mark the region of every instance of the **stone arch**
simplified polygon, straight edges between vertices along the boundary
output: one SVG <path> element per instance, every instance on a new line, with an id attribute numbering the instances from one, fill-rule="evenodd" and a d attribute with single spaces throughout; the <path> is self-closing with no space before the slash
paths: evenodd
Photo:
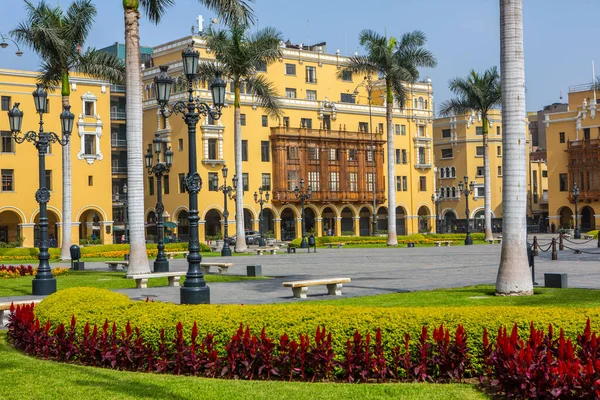
<path id="1" fill-rule="evenodd" d="M 418 210 L 417 215 L 418 213 L 419 228 L 419 232 L 428 232 L 431 230 L 431 226 L 430 221 L 431 212 L 430 208 L 426 205 L 421 205 Z"/>
<path id="2" fill-rule="evenodd" d="M 104 242 L 104 231 L 101 227 L 100 221 L 107 221 L 101 214 L 99 214 L 97 208 L 88 208 L 79 213 L 76 221 L 79 222 L 79 235 L 80 239 L 101 239 L 102 242 Z"/>
<path id="3" fill-rule="evenodd" d="M 250 205 L 244 205 L 244 210 L 247 210 L 250 214 L 251 219 L 258 219 L 258 211 L 257 211 Z M 235 209 L 232 213 L 232 211 L 230 211 L 230 218 L 233 216 L 235 216 Z"/>
<path id="4" fill-rule="evenodd" d="M 359 211 L 359 230 L 360 236 L 369 236 L 371 233 L 372 209 L 369 205 L 362 205 Z"/>
<path id="5" fill-rule="evenodd" d="M 329 232 L 331 229 L 331 234 L 335 236 L 336 219 L 338 216 L 337 209 L 332 205 L 327 205 L 321 209 L 321 213 L 319 215 L 322 219 L 322 228 L 324 232 Z"/>
<path id="6" fill-rule="evenodd" d="M 450 233 L 455 232 L 457 228 L 456 221 L 458 219 L 458 215 L 456 211 L 453 209 L 449 208 L 444 210 L 443 209 L 442 215 L 443 213 L 443 222 L 445 229 L 444 231 Z"/>
<path id="7" fill-rule="evenodd" d="M 222 211 L 215 207 L 210 207 L 206 212 L 203 219 L 205 222 L 205 236 L 217 236 L 222 234 L 221 225 L 222 215 Z"/>
<path id="8" fill-rule="evenodd" d="M 341 231 L 344 232 L 344 231 L 348 232 L 352 231 L 354 235 L 354 216 L 357 215 L 355 211 L 356 211 L 354 207 L 350 207 L 348 204 L 341 209 Z"/>
<path id="9" fill-rule="evenodd" d="M 591 230 L 596 230 L 595 217 L 595 213 L 592 207 L 586 205 L 582 208 L 580 213 L 581 217 L 580 226 L 582 232 L 587 232 Z"/>
<path id="10" fill-rule="evenodd" d="M 451 177 L 456 177 L 456 170 L 454 166 L 452 166 L 450 171 L 451 173 Z"/>
<path id="11" fill-rule="evenodd" d="M 48 237 L 50 241 L 54 237 L 54 246 L 50 247 L 59 247 L 60 233 L 61 233 L 59 228 L 60 218 L 59 214 L 54 207 L 48 207 L 47 213 L 48 225 Z M 35 225 L 34 228 L 34 246 L 37 247 L 39 246 L 39 211 L 34 217 L 32 221 Z"/>
<path id="12" fill-rule="evenodd" d="M 18 241 L 19 237 L 22 237 L 20 225 L 25 222 L 25 217 L 21 210 L 15 207 L 8 206 L 4 207 L 0 207 L 0 242 L 9 243 Z"/>
<path id="13" fill-rule="evenodd" d="M 458 214 L 455 210 L 451 208 L 447 208 L 442 211 L 442 215 L 443 215 L 445 219 L 446 216 L 451 214 L 456 220 L 458 218 Z"/>
<path id="14" fill-rule="evenodd" d="M 316 218 L 318 214 L 316 214 L 316 207 L 309 207 L 305 206 L 304 221 L 305 230 L 307 233 L 316 229 Z"/>
<path id="15" fill-rule="evenodd" d="M 484 215 L 485 208 L 481 206 L 480 206 L 471 211 L 470 216 L 470 218 L 476 218 L 476 214 L 480 214 Z M 491 217 L 492 219 L 496 218 L 495 214 L 493 210 L 491 210 Z"/>
<path id="16" fill-rule="evenodd" d="M 157 220 L 157 216 L 156 212 L 152 209 L 150 209 L 147 213 L 145 217 L 145 221 L 146 235 L 148 242 L 152 241 L 153 242 L 157 235 L 157 228 L 156 224 Z"/>
<path id="17" fill-rule="evenodd" d="M 282 216 L 286 210 L 291 210 L 294 216 L 294 218 L 300 218 L 299 212 L 297 208 L 290 205 L 288 205 L 283 207 L 282 207 L 279 212 L 279 216 Z"/>
<path id="18" fill-rule="evenodd" d="M 376 222 L 377 224 L 377 230 L 380 231 L 387 231 L 388 229 L 388 210 L 387 206 L 381 205 L 383 206 L 378 207 L 377 212 Z"/>
<path id="19" fill-rule="evenodd" d="M 254 214 L 253 210 L 250 208 L 244 207 L 243 209 L 244 227 L 245 231 L 253 230 L 253 220 L 257 219 Z M 235 213 L 233 213 L 227 218 L 231 218 L 231 217 L 235 218 Z"/>
<path id="20" fill-rule="evenodd" d="M 263 233 L 270 233 L 274 234 L 275 230 L 274 219 L 275 221 L 275 215 L 276 215 L 273 208 L 267 207 L 263 207 L 263 213 L 262 217 L 263 225 Z"/>
<path id="21" fill-rule="evenodd" d="M 100 213 L 101 214 L 100 216 L 101 220 L 105 221 L 109 221 L 108 215 L 104 210 L 103 208 L 97 205 L 96 205 L 90 204 L 92 205 L 87 205 L 80 208 L 77 213 L 76 216 L 75 220 L 79 220 L 81 218 L 81 214 L 89 210 L 94 210 Z M 52 207 L 48 207 L 49 210 Z"/>
<path id="22" fill-rule="evenodd" d="M 342 205 L 340 208 L 340 216 L 342 216 L 342 211 L 346 208 L 350 209 L 353 215 L 354 216 L 358 216 L 358 210 L 353 204 L 347 203 L 346 204 L 342 204 Z"/>
<path id="23" fill-rule="evenodd" d="M 419 97 L 418 102 L 418 109 L 423 109 L 423 98 L 421 97 Z"/>
<path id="24" fill-rule="evenodd" d="M 282 240 L 292 240 L 296 238 L 296 218 L 298 218 L 297 209 L 294 207 L 287 206 L 282 208 L 280 213 L 281 225 L 281 236 Z"/>
<path id="25" fill-rule="evenodd" d="M 210 206 L 205 208 L 202 214 L 201 215 L 200 221 L 204 221 L 206 220 L 206 216 L 210 210 L 216 209 L 221 216 L 224 210 L 223 207 L 222 207 L 218 205 L 212 205 Z"/>
<path id="26" fill-rule="evenodd" d="M 325 209 L 329 208 L 330 209 L 334 211 L 335 217 L 339 217 L 339 211 L 335 206 L 330 203 L 326 203 L 319 209 L 317 215 L 323 216 L 322 215 Z M 346 205 L 344 206 L 348 206 L 350 205 Z"/>
<path id="27" fill-rule="evenodd" d="M 407 216 L 406 210 L 406 206 L 402 204 L 403 205 L 397 205 L 396 208 L 396 234 L 402 236 L 407 234 L 406 229 L 406 214 Z"/>
<path id="28" fill-rule="evenodd" d="M 571 227 L 571 223 L 573 223 L 573 212 L 570 207 L 560 207 L 558 214 L 560 216 L 559 223 L 560 227 L 563 228 L 569 228 Z"/>
<path id="29" fill-rule="evenodd" d="M 181 242 L 182 241 L 189 241 L 189 219 L 188 221 L 189 213 L 187 207 L 179 207 L 174 213 L 174 217 L 177 224 L 177 234 Z"/>

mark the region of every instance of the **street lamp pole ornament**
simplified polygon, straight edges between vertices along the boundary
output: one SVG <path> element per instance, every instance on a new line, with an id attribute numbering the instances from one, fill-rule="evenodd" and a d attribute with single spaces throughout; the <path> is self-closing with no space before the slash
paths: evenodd
<path id="1" fill-rule="evenodd" d="M 49 246 L 48 229 L 47 206 L 51 196 L 45 182 L 45 157 L 50 143 L 57 143 L 63 146 L 68 145 L 72 131 L 75 116 L 70 111 L 70 106 L 64 107 L 63 111 L 60 116 L 62 132 L 62 139 L 55 132 L 45 132 L 43 128 L 43 115 L 47 108 L 47 93 L 39 83 L 33 95 L 36 111 L 39 115 L 39 131 L 27 131 L 21 135 L 21 131 L 24 113 L 19 108 L 20 103 L 16 103 L 8 113 L 10 129 L 15 142 L 20 144 L 26 141 L 33 143 L 38 151 L 39 161 L 38 169 L 39 177 L 39 187 L 36 192 L 35 197 L 40 209 L 39 216 L 39 262 L 38 271 L 32 282 L 32 295 L 48 295 L 56 292 L 56 280 L 53 276 L 49 262 L 50 255 L 48 250 Z"/>
<path id="2" fill-rule="evenodd" d="M 163 176 L 169 173 L 173 162 L 173 153 L 169 147 L 167 147 L 165 142 L 157 136 L 153 141 L 153 145 L 148 147 L 145 157 L 146 166 L 149 175 L 155 175 L 157 182 L 157 203 L 155 207 L 155 211 L 157 215 L 157 221 L 156 225 L 157 229 L 157 257 L 154 263 L 154 272 L 169 272 L 169 264 L 164 251 L 164 227 L 163 220 L 164 206 L 162 200 L 162 188 Z M 152 147 L 156 156 L 156 164 L 154 164 L 154 156 L 152 152 Z"/>
<path id="3" fill-rule="evenodd" d="M 581 239 L 581 234 L 579 228 L 578 206 L 578 200 L 580 193 L 580 191 L 576 183 L 573 184 L 572 194 L 574 199 L 575 213 L 575 227 L 573 239 Z"/>
<path id="4" fill-rule="evenodd" d="M 469 182 L 469 177 L 465 175 L 464 178 L 464 185 L 463 181 L 459 181 L 459 191 L 465 196 L 466 204 L 466 208 L 465 212 L 466 218 L 466 235 L 464 243 L 466 245 L 472 245 L 473 243 L 470 233 L 470 212 L 468 203 L 470 195 L 474 192 L 476 180 Z"/>
<path id="5" fill-rule="evenodd" d="M 168 66 L 161 66 L 159 75 L 154 78 L 156 97 L 163 117 L 168 118 L 174 113 L 182 116 L 188 128 L 188 138 L 189 142 L 188 151 L 189 171 L 185 179 L 185 183 L 189 196 L 189 212 L 188 216 L 190 233 L 188 248 L 188 269 L 185 281 L 180 290 L 180 304 L 193 304 L 210 303 L 210 290 L 206 283 L 200 265 L 202 258 L 200 251 L 198 228 L 199 219 L 198 204 L 198 193 L 201 189 L 202 181 L 197 171 L 197 156 L 196 129 L 201 116 L 210 116 L 217 121 L 220 117 L 222 108 L 224 105 L 226 84 L 218 74 L 210 88 L 212 93 L 213 107 L 193 96 L 193 83 L 197 76 L 199 53 L 193 49 L 193 43 L 182 53 L 184 72 L 187 79 L 187 87 L 188 97 L 187 101 L 180 100 L 168 107 L 169 99 L 173 80 L 168 74 Z"/>
<path id="6" fill-rule="evenodd" d="M 305 214 L 305 201 L 311 197 L 312 193 L 312 187 L 309 185 L 307 190 L 304 189 L 305 183 L 303 177 L 300 181 L 300 189 L 297 185 L 294 190 L 296 198 L 301 199 L 301 212 L 302 212 L 301 216 L 302 236 L 301 244 L 300 248 L 308 248 L 308 244 L 306 240 Z"/>
<path id="7" fill-rule="evenodd" d="M 224 222 L 224 237 L 223 235 L 224 242 L 223 247 L 221 251 L 221 256 L 232 256 L 232 253 L 229 242 L 228 229 L 228 219 L 229 215 L 227 199 L 229 195 L 229 198 L 234 190 L 232 187 L 227 185 L 228 168 L 225 165 L 222 170 L 223 180 L 223 185 L 221 186 L 218 185 L 218 175 L 214 175 L 214 186 L 217 191 L 223 192 L 224 200 L 224 210 L 223 214 Z M 234 176 L 234 178 L 237 183 L 237 180 Z"/>
<path id="8" fill-rule="evenodd" d="M 254 193 L 254 199 L 256 203 L 260 205 L 259 222 L 259 228 L 260 236 L 259 247 L 265 247 L 264 233 L 263 228 L 263 205 L 267 203 L 269 199 L 270 194 L 261 186 L 258 191 L 260 194 L 260 198 L 257 192 Z M 265 198 L 263 198 L 263 193 L 265 193 Z"/>

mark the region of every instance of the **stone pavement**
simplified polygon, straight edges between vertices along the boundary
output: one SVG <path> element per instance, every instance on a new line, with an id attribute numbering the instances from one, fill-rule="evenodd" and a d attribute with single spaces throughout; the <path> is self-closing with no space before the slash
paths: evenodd
<path id="1" fill-rule="evenodd" d="M 344 285 L 343 295 L 349 297 L 440 288 L 447 288 L 486 283 L 491 284 L 495 282 L 500 256 L 501 245 L 491 245 L 409 248 L 339 249 L 319 249 L 315 255 L 299 249 L 297 254 L 286 254 L 216 258 L 210 260 L 233 262 L 230 275 L 246 275 L 246 265 L 261 264 L 265 275 L 274 278 L 268 280 L 210 283 L 211 302 L 215 304 L 255 304 L 306 301 L 292 298 L 291 289 L 282 287 L 283 281 L 332 277 L 350 277 L 352 282 Z M 551 252 L 541 252 L 535 260 L 536 281 L 543 286 L 543 273 L 548 272 L 568 272 L 569 286 L 600 289 L 600 251 L 595 240 L 589 242 L 579 239 L 575 244 L 565 241 L 565 245 L 572 248 L 583 249 L 584 253 L 576 254 L 570 249 L 558 253 L 559 261 L 551 261 Z M 172 287 L 118 290 L 133 299 L 144 300 L 149 297 L 155 300 L 179 303 L 179 288 Z M 325 286 L 309 287 L 309 299 L 328 299 Z M 171 260 L 171 271 L 185 271 L 188 267 L 185 259 Z M 86 263 L 86 269 L 107 270 L 104 263 Z M 540 245 L 545 249 L 552 235 L 538 235 Z M 19 296 L 10 298 L 0 298 L 0 302 L 32 298 L 32 296 Z"/>

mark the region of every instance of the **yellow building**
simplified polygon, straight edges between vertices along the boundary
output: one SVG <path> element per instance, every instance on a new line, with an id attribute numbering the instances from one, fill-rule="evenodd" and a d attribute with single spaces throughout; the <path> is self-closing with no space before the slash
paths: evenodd
<path id="1" fill-rule="evenodd" d="M 571 86 L 568 97 L 568 111 L 547 114 L 545 118 L 548 165 L 548 208 L 550 222 L 557 228 L 561 227 L 567 229 L 574 227 L 575 202 L 572 193 L 573 185 L 577 184 L 580 191 L 578 202 L 578 208 L 579 226 L 582 232 L 596 229 L 600 223 L 600 187 L 599 182 L 600 168 L 598 164 L 600 157 L 600 125 L 597 107 L 596 95 L 592 89 L 591 84 Z"/>
<path id="2" fill-rule="evenodd" d="M 110 121 L 109 117 L 110 89 L 106 83 L 82 77 L 71 77 L 71 112 L 76 115 L 70 145 L 72 159 L 72 243 L 78 243 L 80 238 L 99 237 L 103 243 L 112 243 L 112 212 L 110 158 Z M 22 132 L 39 129 L 38 120 L 32 96 L 38 72 L 7 70 L 0 69 L 0 136 L 0 168 L 2 185 L 0 189 L 0 242 L 15 242 L 22 238 L 24 247 L 36 246 L 38 239 L 37 223 L 39 210 L 35 195 L 39 183 L 37 150 L 30 141 L 18 145 L 11 137 L 7 112 L 16 103 L 20 103 L 19 107 L 24 113 Z M 51 198 L 48 204 L 49 234 L 53 236 L 57 247 L 61 246 L 62 204 L 62 147 L 58 144 L 52 144 L 46 157 L 46 186 L 50 189 Z M 48 112 L 44 117 L 44 130 L 62 135 L 59 115 L 62 111 L 60 88 L 48 94 Z"/>
<path id="3" fill-rule="evenodd" d="M 302 178 L 313 190 L 313 195 L 306 205 L 306 227 L 317 235 L 324 233 L 370 235 L 370 221 L 373 211 L 373 192 L 377 200 L 378 229 L 387 230 L 387 162 L 395 162 L 397 229 L 399 234 L 418 233 L 420 220 L 431 229 L 433 212 L 430 198 L 433 191 L 432 104 L 433 94 L 431 82 L 407 84 L 409 96 L 404 108 L 394 107 L 395 154 L 392 160 L 386 159 L 385 110 L 380 81 L 376 82 L 371 109 L 373 126 L 369 127 L 369 108 L 365 87 L 359 87 L 357 99 L 352 95 L 364 77 L 347 75 L 344 79 L 337 79 L 335 75 L 348 59 L 338 54 L 327 54 L 324 45 L 304 47 L 282 44 L 282 58 L 262 70 L 277 87 L 285 115 L 281 121 L 269 119 L 250 93 L 242 90 L 241 103 L 243 146 L 242 150 L 244 191 L 245 228 L 258 230 L 259 206 L 253 201 L 253 193 L 262 187 L 270 191 L 272 195 L 264 213 L 266 232 L 272 232 L 277 239 L 289 239 L 300 236 L 300 201 L 295 198 L 293 190 Z M 164 183 L 165 218 L 176 223 L 180 239 L 187 239 L 187 214 L 188 196 L 183 190 L 182 180 L 188 170 L 187 149 L 188 141 L 187 128 L 180 116 L 175 115 L 166 120 L 161 117 L 154 97 L 153 80 L 162 64 L 168 65 L 171 76 L 180 80 L 171 96 L 172 101 L 185 98 L 180 52 L 193 40 L 202 60 L 214 59 L 201 37 L 186 37 L 153 48 L 153 67 L 143 70 L 144 94 L 144 141 L 148 146 L 156 135 L 170 138 L 174 157 L 174 165 Z M 199 172 L 205 185 L 199 195 L 200 239 L 222 232 L 223 194 L 213 190 L 212 177 L 217 174 L 222 185 L 221 168 L 227 163 L 230 182 L 234 172 L 233 114 L 232 93 L 227 92 L 227 106 L 220 120 L 201 119 L 198 129 Z M 146 217 L 149 235 L 154 233 L 156 195 L 154 177 L 148 177 L 146 188 Z M 198 83 L 194 95 L 209 101 L 210 95 L 207 83 Z M 230 217 L 230 234 L 234 233 L 234 201 L 229 203 Z M 370 148 L 375 148 L 375 158 L 371 156 Z"/>
<path id="4" fill-rule="evenodd" d="M 530 153 L 528 188 L 528 216 L 531 218 L 532 222 L 537 224 L 542 232 L 546 232 L 549 225 L 548 218 L 548 169 L 546 157 L 546 151 L 537 151 Z"/>
<path id="5" fill-rule="evenodd" d="M 434 121 L 434 138 L 436 173 L 436 187 L 439 191 L 442 201 L 439 207 L 442 232 L 464 232 L 466 224 L 466 204 L 465 197 L 459 191 L 458 185 L 459 181 L 464 181 L 464 175 L 468 176 L 470 182 L 475 180 L 474 192 L 469 199 L 469 217 L 471 221 L 471 228 L 479 232 L 484 231 L 484 151 L 482 137 L 482 122 L 480 116 L 474 114 L 439 118 Z M 502 134 L 501 111 L 492 109 L 489 116 L 489 128 L 488 132 L 489 148 L 492 225 L 493 231 L 497 231 L 501 228 L 502 210 Z"/>

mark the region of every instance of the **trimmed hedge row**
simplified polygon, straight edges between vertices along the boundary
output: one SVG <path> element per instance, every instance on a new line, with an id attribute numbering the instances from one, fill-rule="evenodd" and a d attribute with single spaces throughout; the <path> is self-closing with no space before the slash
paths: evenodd
<path id="1" fill-rule="evenodd" d="M 355 244 L 387 244 L 387 237 L 383 236 L 323 236 L 321 237 L 315 237 L 317 246 L 319 247 L 324 246 L 330 243 L 345 243 L 350 245 Z M 406 244 L 410 242 L 418 244 L 432 244 L 436 241 L 443 240 L 448 240 L 458 242 L 464 240 L 466 234 L 430 234 L 426 235 L 420 234 L 412 234 L 414 235 L 402 236 L 398 236 L 397 239 L 399 244 Z M 474 240 L 484 240 L 485 235 L 482 233 L 472 233 L 471 236 Z M 301 242 L 301 238 L 296 238 L 290 243 L 290 247 L 299 247 Z"/>
<path id="2" fill-rule="evenodd" d="M 54 324 L 69 324 L 73 315 L 80 321 L 100 326 L 107 320 L 122 327 L 128 323 L 139 328 L 148 342 L 159 344 L 161 328 L 169 338 L 174 336 L 176 323 L 181 322 L 186 333 L 191 331 L 194 321 L 199 323 L 199 335 L 214 334 L 219 347 L 224 345 L 241 322 L 257 329 L 264 327 L 275 338 L 287 333 L 291 337 L 299 337 L 300 333 L 313 332 L 317 326 L 326 326 L 332 334 L 334 351 L 338 354 L 344 353 L 347 338 L 356 332 L 375 332 L 379 326 L 385 339 L 383 345 L 388 355 L 394 344 L 401 343 L 406 333 L 414 337 L 419 337 L 423 324 L 431 329 L 442 324 L 453 331 L 462 324 L 469 333 L 469 352 L 474 357 L 480 357 L 484 327 L 494 333 L 501 325 L 510 326 L 516 323 L 520 330 L 528 331 L 530 322 L 535 321 L 537 327 L 546 329 L 549 324 L 563 328 L 567 337 L 576 339 L 577 333 L 583 330 L 586 318 L 592 318 L 594 331 L 600 329 L 600 308 L 573 308 L 557 310 L 540 307 L 447 307 L 427 308 L 334 306 L 306 304 L 240 305 L 179 305 L 156 302 L 133 302 L 126 296 L 103 289 L 83 288 L 64 289 L 48 297 L 36 307 L 36 316 L 43 322 L 50 320 Z"/>
<path id="3" fill-rule="evenodd" d="M 82 259 L 97 258 L 123 258 L 125 254 L 129 253 L 129 244 L 113 244 L 111 245 L 101 245 L 85 247 L 81 247 L 81 253 Z M 39 254 L 39 248 L 4 248 L 0 250 L 0 261 L 12 261 L 38 259 Z M 165 244 L 165 251 L 187 251 L 188 243 L 182 242 L 178 243 L 173 243 Z M 148 257 L 156 257 L 157 253 L 157 244 L 146 244 Z M 56 260 L 60 258 L 60 248 L 51 248 L 49 251 L 51 260 Z M 205 244 L 200 243 L 201 252 L 211 252 L 210 247 Z"/>

